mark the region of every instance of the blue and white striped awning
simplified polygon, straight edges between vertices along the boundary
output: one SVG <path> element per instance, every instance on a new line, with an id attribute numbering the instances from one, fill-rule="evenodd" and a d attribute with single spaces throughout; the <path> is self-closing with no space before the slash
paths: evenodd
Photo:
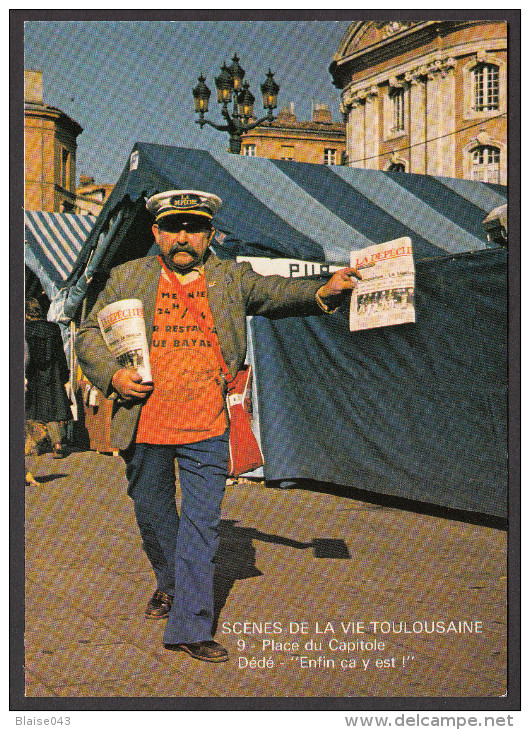
<path id="1" fill-rule="evenodd" d="M 215 250 L 235 259 L 237 255 L 295 258 L 343 265 L 349 261 L 350 251 L 404 236 L 411 238 L 416 260 L 481 250 L 489 246 L 482 222 L 491 210 L 507 202 L 507 187 L 474 181 L 406 173 L 399 173 L 249 157 L 232 154 L 143 143 L 138 142 L 95 225 L 90 238 L 94 248 L 117 210 L 161 190 L 192 189 L 212 191 L 222 199 L 223 205 L 214 220 L 216 230 L 222 234 L 216 237 Z M 107 236 L 104 246 L 109 248 L 113 237 Z M 146 241 L 152 240 L 144 222 Z"/>
<path id="2" fill-rule="evenodd" d="M 95 217 L 88 215 L 35 211 L 26 211 L 25 216 L 25 262 L 29 267 L 39 278 L 47 294 L 52 298 L 55 293 L 64 286 L 76 264 L 83 249 L 87 238 L 95 223 Z"/>

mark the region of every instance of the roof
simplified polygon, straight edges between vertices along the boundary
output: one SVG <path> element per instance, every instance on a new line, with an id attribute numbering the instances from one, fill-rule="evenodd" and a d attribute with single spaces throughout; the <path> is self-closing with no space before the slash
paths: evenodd
<path id="1" fill-rule="evenodd" d="M 213 221 L 217 232 L 212 247 L 221 258 L 234 258 L 239 255 L 292 258 L 348 265 L 351 251 L 404 236 L 411 238 L 416 261 L 424 259 L 481 250 L 490 245 L 481 221 L 494 208 L 507 202 L 507 190 L 503 186 L 456 179 L 247 157 L 233 154 L 137 142 L 132 149 L 121 175 L 97 219 L 72 273 L 71 282 L 76 284 L 66 296 L 63 307 L 67 317 L 74 316 L 94 275 L 128 259 L 141 257 L 156 250 L 150 229 L 152 222 L 145 208 L 145 199 L 156 193 L 171 189 L 197 189 L 213 192 L 224 201 Z"/>
<path id="2" fill-rule="evenodd" d="M 346 123 L 342 122 L 332 122 L 330 112 L 330 121 L 325 121 L 316 119 L 300 121 L 294 114 L 287 109 L 283 109 L 270 126 L 262 126 L 245 133 L 245 135 L 266 133 L 272 130 L 292 130 L 314 132 L 320 133 L 325 132 L 332 134 L 345 136 Z"/>
<path id="3" fill-rule="evenodd" d="M 494 208 L 507 202 L 507 189 L 503 186 L 449 178 L 257 158 L 161 145 L 138 143 L 133 149 L 121 175 L 98 218 L 90 237 L 92 247 L 113 214 L 125 204 L 167 189 L 187 188 L 211 191 L 223 199 L 223 206 L 213 221 L 223 234 L 222 249 L 227 256 L 246 255 L 287 256 L 338 263 L 349 261 L 349 251 L 402 236 L 411 236 L 416 259 L 483 249 L 489 244 L 481 221 Z"/>
<path id="4" fill-rule="evenodd" d="M 83 132 L 83 127 L 64 112 L 56 107 L 45 104 L 41 102 L 25 101 L 24 104 L 24 110 L 25 116 L 47 117 L 54 120 L 65 128 L 69 128 L 76 137 Z"/>

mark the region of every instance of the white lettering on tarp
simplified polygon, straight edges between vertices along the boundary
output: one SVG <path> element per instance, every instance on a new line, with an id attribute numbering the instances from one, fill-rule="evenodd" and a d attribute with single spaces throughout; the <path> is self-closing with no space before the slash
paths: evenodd
<path id="1" fill-rule="evenodd" d="M 270 275 L 274 274 L 289 278 L 316 276 L 327 276 L 342 268 L 346 267 L 349 264 L 341 264 L 337 265 L 324 262 L 318 262 L 293 259 L 237 256 L 237 263 L 245 261 L 251 264 L 254 271 L 262 275 Z"/>
<path id="2" fill-rule="evenodd" d="M 305 276 L 303 277 L 318 275 L 328 275 L 330 272 L 330 265 L 317 262 L 298 262 L 298 263 L 289 263 L 289 276 L 292 277 Z"/>

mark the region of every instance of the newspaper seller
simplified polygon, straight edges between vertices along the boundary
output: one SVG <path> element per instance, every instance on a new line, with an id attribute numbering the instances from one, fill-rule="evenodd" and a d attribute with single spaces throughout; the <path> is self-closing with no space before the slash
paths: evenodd
<path id="1" fill-rule="evenodd" d="M 204 333 L 209 326 L 217 341 L 229 372 L 234 377 L 244 362 L 246 349 L 245 315 L 303 316 L 333 311 L 361 277 L 356 268 L 341 268 L 323 285 L 316 281 L 257 275 L 249 264 L 220 259 L 208 249 L 214 233 L 211 220 L 223 203 L 216 195 L 199 191 L 171 190 L 150 197 L 146 207 L 154 215 L 153 234 L 162 254 L 134 260 L 115 268 L 94 307 L 79 329 L 76 348 L 81 367 L 87 378 L 107 396 L 117 398 L 111 428 L 112 446 L 120 450 L 125 460 L 129 495 L 132 499 L 143 545 L 156 577 L 157 587 L 144 612 L 147 618 L 168 618 L 163 641 L 166 648 L 183 651 L 200 661 L 219 662 L 228 660 L 227 650 L 213 640 L 214 598 L 213 594 L 214 558 L 218 548 L 221 503 L 226 485 L 228 454 L 228 427 L 223 398 L 224 390 L 219 362 Z M 143 382 L 136 370 L 120 366 L 105 347 L 96 314 L 111 302 L 134 298 L 143 303 L 153 382 Z M 179 517 L 175 500 L 175 458 L 178 465 L 182 497 Z M 203 323 L 200 327 L 186 303 L 192 302 Z"/>

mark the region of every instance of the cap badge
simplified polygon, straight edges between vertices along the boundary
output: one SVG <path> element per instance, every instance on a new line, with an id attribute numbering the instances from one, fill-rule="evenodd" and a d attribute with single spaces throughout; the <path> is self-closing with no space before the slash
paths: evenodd
<path id="1" fill-rule="evenodd" d="M 169 201 L 171 205 L 180 208 L 187 209 L 195 207 L 200 205 L 201 201 L 200 197 L 195 195 L 185 194 L 181 194 L 173 197 Z"/>

